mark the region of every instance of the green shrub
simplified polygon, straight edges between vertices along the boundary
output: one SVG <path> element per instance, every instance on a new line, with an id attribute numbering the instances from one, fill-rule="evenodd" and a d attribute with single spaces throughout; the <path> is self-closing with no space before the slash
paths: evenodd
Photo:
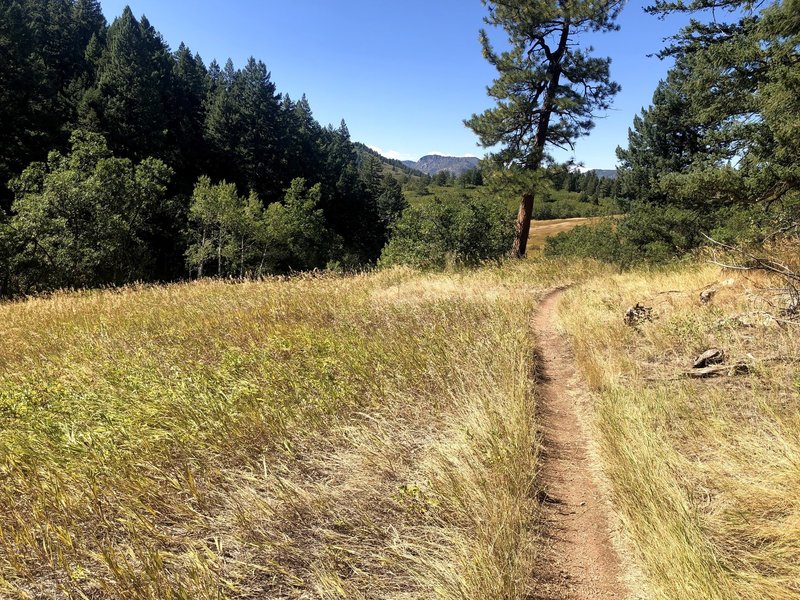
<path id="1" fill-rule="evenodd" d="M 548 239 L 545 244 L 545 256 L 574 256 L 594 258 L 626 267 L 641 263 L 663 263 L 680 256 L 703 243 L 704 222 L 696 212 L 675 207 L 657 207 L 641 204 L 633 207 L 630 213 L 618 222 L 604 221 L 596 225 L 582 226 Z"/>
<path id="2" fill-rule="evenodd" d="M 514 232 L 514 216 L 504 205 L 483 196 L 464 196 L 458 198 L 450 197 L 445 199 L 437 198 L 430 202 L 406 209 L 392 229 L 392 237 L 382 253 L 380 264 L 386 266 L 397 264 L 404 264 L 422 268 L 441 268 L 447 265 L 473 265 L 489 259 L 499 258 L 511 248 Z"/>
<path id="3" fill-rule="evenodd" d="M 568 232 L 563 232 L 553 237 L 546 239 L 544 253 L 548 256 L 569 256 L 589 258 L 594 258 L 608 262 L 618 262 L 619 237 L 612 222 L 608 221 L 603 221 L 595 225 L 581 225 Z"/>
<path id="4" fill-rule="evenodd" d="M 638 204 L 621 220 L 617 231 L 621 245 L 620 262 L 625 266 L 639 262 L 660 263 L 676 258 L 701 245 L 705 241 L 701 233 L 708 230 L 709 219 L 701 217 L 697 211 L 671 206 L 660 207 L 646 204 Z"/>
<path id="5" fill-rule="evenodd" d="M 545 243 L 544 255 L 590 257 L 628 267 L 641 263 L 662 264 L 679 257 L 707 243 L 706 235 L 718 241 L 733 245 L 737 245 L 762 242 L 770 231 L 790 230 L 798 220 L 800 200 L 786 199 L 781 206 L 766 211 L 763 205 L 741 206 L 728 206 L 703 212 L 671 205 L 657 206 L 643 203 L 633 204 L 625 217 L 615 223 L 605 222 L 591 226 L 582 226 L 548 239 Z"/>
<path id="6" fill-rule="evenodd" d="M 615 200 L 610 198 L 604 198 L 596 203 L 581 200 L 576 194 L 561 192 L 553 193 L 545 189 L 541 196 L 541 202 L 537 199 L 533 211 L 533 218 L 537 220 L 563 219 L 568 218 L 605 216 L 619 213 L 619 207 Z"/>

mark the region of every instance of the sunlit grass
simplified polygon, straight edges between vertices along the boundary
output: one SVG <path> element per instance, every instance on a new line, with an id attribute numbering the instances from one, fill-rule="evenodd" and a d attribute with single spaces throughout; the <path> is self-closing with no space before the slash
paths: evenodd
<path id="1" fill-rule="evenodd" d="M 530 260 L 457 273 L 427 275 L 401 269 L 349 277 L 325 276 L 237 283 L 210 281 L 181 285 L 72 293 L 0 305 L 0 581 L 0 595 L 12 597 L 129 598 L 485 598 L 523 598 L 529 588 L 537 514 L 531 502 L 536 466 L 535 424 L 530 374 L 533 341 L 528 319 L 543 289 L 588 276 L 596 264 Z"/>
<path id="2" fill-rule="evenodd" d="M 797 325 L 780 326 L 762 313 L 777 313 L 789 300 L 780 294 L 780 281 L 752 273 L 725 272 L 713 266 L 694 266 L 672 271 L 628 274 L 594 280 L 571 291 L 561 307 L 561 318 L 571 336 L 580 364 L 597 394 L 596 423 L 606 468 L 629 538 L 645 573 L 651 597 L 682 599 L 707 598 L 796 598 L 800 596 L 800 385 L 796 367 L 800 354 L 800 337 Z M 724 348 L 731 362 L 744 361 L 751 367 L 749 375 L 708 380 L 690 380 L 682 376 L 696 355 L 710 347 Z M 654 309 L 655 320 L 632 329 L 623 324 L 624 310 L 638 301 Z M 701 305 L 699 293 L 712 286 L 719 291 L 709 305 Z M 795 247 L 786 257 L 797 256 Z"/>

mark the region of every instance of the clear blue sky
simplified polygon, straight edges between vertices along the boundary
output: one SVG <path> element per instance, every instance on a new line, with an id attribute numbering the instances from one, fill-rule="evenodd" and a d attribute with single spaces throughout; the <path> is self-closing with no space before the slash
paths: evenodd
<path id="1" fill-rule="evenodd" d="M 463 119 L 492 105 L 485 92 L 495 73 L 481 56 L 478 34 L 485 11 L 479 0 L 253 0 L 173 2 L 164 0 L 100 0 L 109 23 L 129 4 L 137 18 L 144 14 L 174 50 L 183 41 L 209 64 L 213 58 L 222 64 L 230 57 L 239 68 L 251 55 L 265 62 L 279 91 L 297 99 L 305 92 L 317 119 L 325 125 L 346 119 L 352 138 L 380 150 L 389 157 L 415 160 L 427 153 L 482 156 L 485 151 L 477 145 L 477 138 L 462 124 Z M 663 38 L 676 32 L 681 22 L 659 20 L 644 14 L 640 0 L 634 0 L 622 11 L 620 32 L 599 35 L 590 40 L 598 55 L 612 56 L 612 77 L 623 86 L 610 112 L 598 121 L 594 132 L 577 143 L 574 158 L 590 168 L 614 168 L 616 147 L 627 143 L 627 130 L 635 114 L 650 102 L 653 90 L 668 68 L 667 63 L 645 56 L 661 48 Z M 557 158 L 564 161 L 572 156 L 558 152 Z"/>

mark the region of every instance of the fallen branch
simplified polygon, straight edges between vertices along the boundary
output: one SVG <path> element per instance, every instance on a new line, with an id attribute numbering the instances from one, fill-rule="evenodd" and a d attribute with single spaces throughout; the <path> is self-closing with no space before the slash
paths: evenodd
<path id="1" fill-rule="evenodd" d="M 722 365 L 706 367 L 683 372 L 685 376 L 691 378 L 707 378 L 716 377 L 722 375 L 732 376 L 746 374 L 751 370 L 748 364 L 741 362 L 730 365 Z"/>
<path id="2" fill-rule="evenodd" d="M 732 321 L 738 321 L 742 326 L 749 327 L 753 327 L 753 323 L 746 323 L 742 320 L 744 319 L 757 316 L 765 317 L 774 321 L 780 325 L 800 326 L 800 321 L 796 321 L 775 316 L 774 314 L 764 311 L 750 311 L 719 320 L 715 323 L 716 328 L 722 326 Z"/>
<path id="3" fill-rule="evenodd" d="M 710 261 L 711 263 L 726 269 L 750 271 L 755 270 L 765 271 L 777 274 L 791 281 L 800 283 L 800 273 L 795 272 L 787 265 L 771 259 L 758 256 L 742 249 L 716 240 L 703 233 L 701 235 L 714 245 L 724 249 L 741 255 L 752 261 L 753 264 L 747 265 L 732 265 L 719 262 L 715 260 Z"/>

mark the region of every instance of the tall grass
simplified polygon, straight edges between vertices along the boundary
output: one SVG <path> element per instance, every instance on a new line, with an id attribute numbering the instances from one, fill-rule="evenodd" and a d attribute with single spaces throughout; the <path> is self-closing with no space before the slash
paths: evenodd
<path id="1" fill-rule="evenodd" d="M 527 319 L 541 291 L 555 282 L 585 277 L 594 265 L 543 261 L 490 267 L 474 272 L 426 275 L 403 269 L 351 277 L 312 277 L 231 284 L 217 281 L 94 292 L 67 293 L 0 306 L 0 562 L 0 595 L 19 598 L 454 598 L 523 598 L 530 583 L 536 517 L 532 499 L 536 454 L 530 372 L 532 338 Z"/>
<path id="2" fill-rule="evenodd" d="M 763 316 L 788 300 L 779 293 L 780 282 L 754 273 L 743 275 L 695 265 L 670 272 L 642 272 L 595 280 L 570 292 L 562 306 L 561 318 L 572 338 L 579 361 L 597 394 L 596 424 L 607 472 L 628 534 L 647 579 L 650 597 L 678 599 L 711 598 L 800 598 L 800 410 L 797 403 L 800 387 L 796 366 L 800 353 L 797 325 L 782 326 Z M 732 361 L 744 361 L 751 367 L 748 375 L 710 380 L 688 380 L 681 374 L 691 368 L 692 358 L 709 347 L 723 347 Z M 655 319 L 635 329 L 623 325 L 624 310 L 638 301 L 654 308 Z M 712 286 L 719 290 L 710 305 L 700 305 L 699 292 Z"/>

